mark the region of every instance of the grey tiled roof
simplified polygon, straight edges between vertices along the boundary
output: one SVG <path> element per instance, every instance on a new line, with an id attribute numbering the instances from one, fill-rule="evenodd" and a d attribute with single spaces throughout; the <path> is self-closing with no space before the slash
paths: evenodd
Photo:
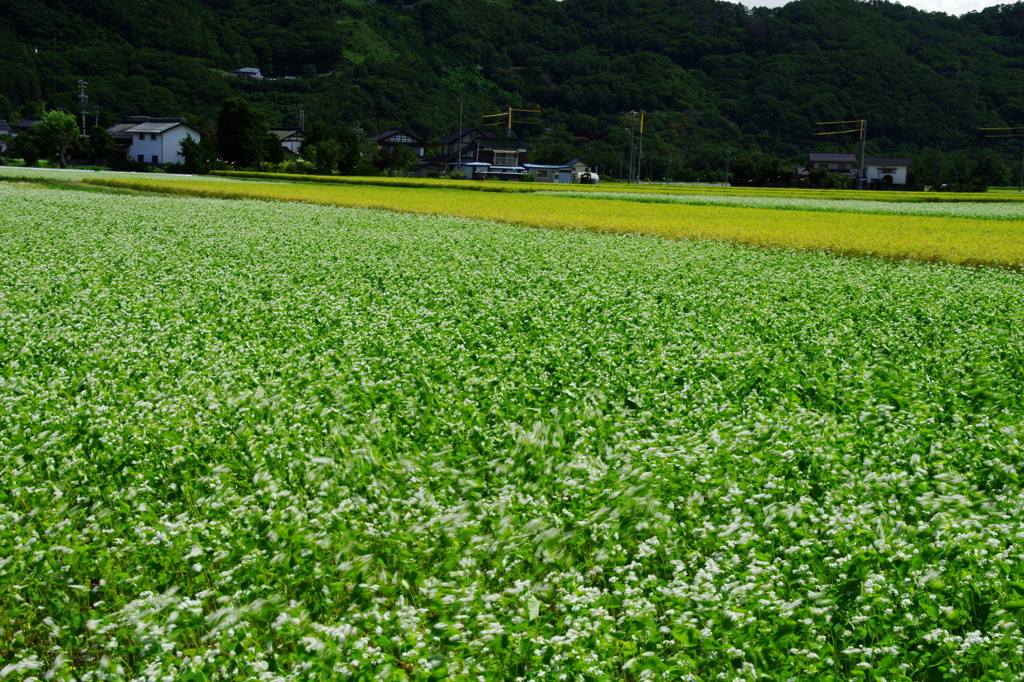
<path id="1" fill-rule="evenodd" d="M 865 164 L 870 165 L 893 166 L 911 166 L 911 159 L 902 157 L 865 157 Z"/>

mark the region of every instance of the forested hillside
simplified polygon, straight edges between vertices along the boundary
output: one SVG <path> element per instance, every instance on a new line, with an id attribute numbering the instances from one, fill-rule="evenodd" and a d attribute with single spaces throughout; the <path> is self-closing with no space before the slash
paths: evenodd
<path id="1" fill-rule="evenodd" d="M 764 153 L 789 161 L 814 148 L 854 150 L 855 136 L 815 137 L 817 121 L 868 119 L 868 153 L 990 168 L 991 182 L 1009 181 L 1019 167 L 1022 138 L 988 139 L 977 128 L 1024 125 L 1024 1 L 956 18 L 881 1 L 796 0 L 782 8 L 749 10 L 737 4 L 708 0 L 411 0 L 402 4 L 353 0 L 0 0 L 0 118 L 17 119 L 59 106 L 77 112 L 76 80 L 87 80 L 90 118 L 98 104 L 100 122 L 110 124 L 123 115 L 185 116 L 200 126 L 211 127 L 223 99 L 241 94 L 264 112 L 270 125 L 295 125 L 299 104 L 305 105 L 308 121 L 356 128 L 365 136 L 397 125 L 434 140 L 458 127 L 461 98 L 464 125 L 483 125 L 482 117 L 512 106 L 542 111 L 518 125 L 515 133 L 534 139 L 539 160 L 582 156 L 614 175 L 628 143 L 626 111 L 645 110 L 645 175 L 691 178 L 720 169 L 728 149 L 741 173 L 765 161 Z M 259 66 L 268 79 L 247 82 L 227 75 L 232 69 Z"/>

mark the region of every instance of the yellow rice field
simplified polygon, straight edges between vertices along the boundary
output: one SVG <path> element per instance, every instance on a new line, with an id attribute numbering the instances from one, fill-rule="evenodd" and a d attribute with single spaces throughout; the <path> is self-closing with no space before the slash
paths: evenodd
<path id="1" fill-rule="evenodd" d="M 1024 265 L 1024 221 L 841 213 L 622 201 L 590 201 L 538 193 L 471 192 L 437 186 L 409 187 L 323 183 L 224 182 L 220 180 L 135 178 L 89 179 L 86 183 L 146 191 L 218 197 L 291 201 L 373 208 L 501 221 L 536 227 L 648 234 L 671 238 L 707 238 L 760 246 L 832 251 L 838 253 L 966 264 L 983 264 L 1013 267 Z"/>
<path id="2" fill-rule="evenodd" d="M 297 176 L 293 174 L 238 171 L 215 171 L 212 175 L 242 179 L 278 180 L 282 181 L 420 188 L 443 188 L 502 193 L 529 193 L 561 191 L 606 193 L 708 195 L 742 197 L 763 197 L 817 199 L 844 201 L 868 200 L 882 202 L 921 203 L 956 203 L 960 202 L 989 203 L 1024 202 L 1024 193 L 997 191 L 979 193 L 884 191 L 859 192 L 848 190 L 796 188 L 770 188 L 691 184 L 682 185 L 643 183 L 637 184 L 605 183 L 597 185 L 567 184 L 540 182 L 533 183 L 415 178 L 335 176 Z"/>

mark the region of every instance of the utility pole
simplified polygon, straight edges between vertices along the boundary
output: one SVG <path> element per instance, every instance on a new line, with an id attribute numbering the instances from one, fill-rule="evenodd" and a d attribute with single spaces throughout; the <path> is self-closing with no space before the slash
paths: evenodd
<path id="1" fill-rule="evenodd" d="M 729 184 L 730 161 L 731 149 L 727 147 L 726 152 L 725 162 L 726 160 L 725 175 L 724 186 L 728 186 Z"/>
<path id="2" fill-rule="evenodd" d="M 634 165 L 635 145 L 634 141 L 637 111 L 633 110 L 627 113 L 631 116 L 630 137 L 630 157 L 629 168 L 628 185 L 634 182 Z"/>
<path id="3" fill-rule="evenodd" d="M 85 93 L 85 89 L 88 84 L 83 79 L 78 79 L 77 84 L 80 91 L 79 95 L 77 97 L 80 103 L 81 129 L 81 133 L 84 137 L 86 134 L 86 127 L 85 118 L 86 104 L 88 101 L 88 97 Z"/>
<path id="4" fill-rule="evenodd" d="M 861 125 L 861 140 L 862 144 L 861 146 L 860 165 L 858 181 L 859 189 L 863 190 L 863 184 L 865 172 L 866 135 L 867 122 L 865 118 L 860 121 Z"/>
<path id="5" fill-rule="evenodd" d="M 300 131 L 305 132 L 305 104 L 298 104 L 298 118 L 299 122 L 298 126 Z"/>
<path id="6" fill-rule="evenodd" d="M 457 166 L 460 173 L 461 173 L 461 169 L 463 154 L 464 137 L 463 132 L 463 97 L 459 97 L 459 129 L 458 149 Z"/>
<path id="7" fill-rule="evenodd" d="M 101 107 L 97 106 L 96 105 L 94 112 L 95 117 L 94 120 L 94 127 L 98 127 L 99 125 L 99 114 Z"/>
<path id="8" fill-rule="evenodd" d="M 644 117 L 644 113 L 642 110 L 640 113 L 639 140 L 639 146 L 637 158 L 637 183 L 639 184 L 642 173 L 642 162 L 643 140 Z"/>

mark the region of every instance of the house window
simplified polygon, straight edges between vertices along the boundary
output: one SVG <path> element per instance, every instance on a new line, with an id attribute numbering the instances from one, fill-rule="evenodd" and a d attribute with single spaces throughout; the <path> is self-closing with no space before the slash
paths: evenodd
<path id="1" fill-rule="evenodd" d="M 844 163 L 840 163 L 838 166 L 838 170 L 842 172 L 844 172 L 848 170 L 848 165 Z"/>
<path id="2" fill-rule="evenodd" d="M 151 134 L 150 137 L 151 141 L 156 141 L 157 139 L 157 135 L 155 134 Z"/>
<path id="3" fill-rule="evenodd" d="M 879 173 L 884 174 L 894 174 L 898 171 L 897 170 L 896 168 L 884 168 L 884 167 L 879 169 Z"/>
<path id="4" fill-rule="evenodd" d="M 143 134 L 139 134 L 139 140 L 140 142 L 145 140 L 145 135 Z"/>
<path id="5" fill-rule="evenodd" d="M 159 163 L 159 159 L 158 155 L 153 155 L 152 158 L 152 162 L 153 164 L 157 164 Z"/>
<path id="6" fill-rule="evenodd" d="M 505 150 L 495 150 L 494 155 L 494 165 L 503 166 L 513 166 L 517 165 L 518 157 L 517 153 L 515 151 Z"/>
<path id="7" fill-rule="evenodd" d="M 548 171 L 546 170 L 537 170 L 536 173 L 536 177 L 539 178 L 548 178 Z"/>

